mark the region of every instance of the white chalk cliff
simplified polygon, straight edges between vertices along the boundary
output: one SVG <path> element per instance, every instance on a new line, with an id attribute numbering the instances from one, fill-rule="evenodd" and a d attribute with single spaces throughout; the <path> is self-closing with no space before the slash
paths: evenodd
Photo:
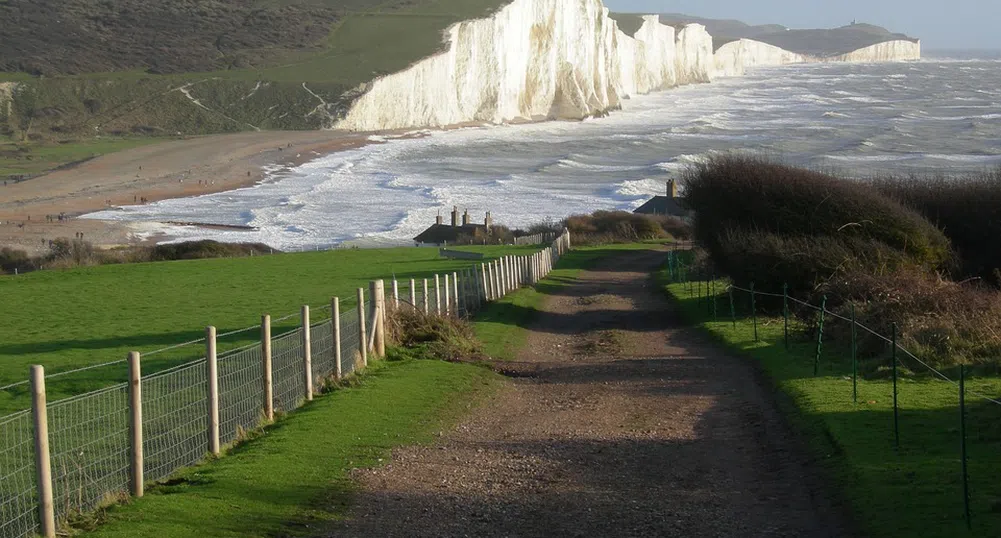
<path id="1" fill-rule="evenodd" d="M 460 22 L 446 31 L 447 49 L 402 71 L 372 81 L 335 127 L 363 131 L 455 125 L 470 122 L 498 123 L 517 120 L 578 119 L 603 114 L 618 108 L 622 98 L 687 84 L 710 82 L 714 77 L 741 75 L 747 67 L 818 61 L 773 46 L 745 39 L 725 45 L 714 53 L 713 39 L 702 25 L 692 24 L 679 29 L 659 23 L 659 16 L 648 16 L 633 37 L 621 31 L 600 0 L 514 0 L 489 18 Z M 825 61 L 882 61 L 920 58 L 920 45 L 904 41 L 881 44 Z"/>

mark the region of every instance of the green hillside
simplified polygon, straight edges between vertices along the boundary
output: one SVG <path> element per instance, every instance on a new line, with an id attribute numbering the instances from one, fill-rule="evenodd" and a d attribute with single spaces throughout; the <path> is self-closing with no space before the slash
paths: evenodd
<path id="1" fill-rule="evenodd" d="M 0 155 L 15 159 L 20 146 L 76 141 L 97 136 L 132 137 L 167 136 L 243 131 L 257 129 L 315 129 L 328 125 L 344 111 L 361 85 L 381 75 L 397 71 L 443 48 L 442 32 L 454 22 L 488 15 L 507 2 L 501 0 L 0 0 Z"/>

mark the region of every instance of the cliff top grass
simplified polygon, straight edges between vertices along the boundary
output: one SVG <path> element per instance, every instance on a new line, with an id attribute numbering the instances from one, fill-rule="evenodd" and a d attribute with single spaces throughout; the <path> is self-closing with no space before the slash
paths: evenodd
<path id="1" fill-rule="evenodd" d="M 128 351 L 145 352 L 201 338 L 207 325 L 216 325 L 219 334 L 260 324 L 260 315 L 270 313 L 274 318 L 297 313 L 303 303 L 313 306 L 312 321 L 320 321 L 326 314 L 318 308 L 329 304 L 331 296 L 340 296 L 344 313 L 356 304 L 356 287 L 367 287 L 371 279 L 396 277 L 402 281 L 465 269 L 475 262 L 439 258 L 437 248 L 398 248 L 369 250 L 349 249 L 325 252 L 102 266 L 63 270 L 40 271 L 20 276 L 0 276 L 0 294 L 4 299 L 0 314 L 0 386 L 26 380 L 30 364 L 43 364 L 49 374 L 123 359 Z M 126 371 L 121 364 L 50 381 L 49 400 L 54 400 L 123 381 Z M 196 344 L 144 360 L 144 370 L 150 373 L 203 356 L 203 344 Z M 0 392 L 0 416 L 28 407 L 26 386 Z M 501 255 L 534 253 L 535 247 L 480 247 L 460 248 L 485 253 L 488 260 Z M 260 332 L 254 330 L 220 340 L 220 351 L 256 342 Z M 274 323 L 274 335 L 298 326 L 297 314 L 290 320 Z"/>

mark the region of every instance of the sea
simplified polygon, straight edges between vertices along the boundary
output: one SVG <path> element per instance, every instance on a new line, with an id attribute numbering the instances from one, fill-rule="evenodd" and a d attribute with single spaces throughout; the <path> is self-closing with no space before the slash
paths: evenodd
<path id="1" fill-rule="evenodd" d="M 441 214 L 448 222 L 453 206 L 480 222 L 489 210 L 495 222 L 515 227 L 601 209 L 633 210 L 652 196 L 664 193 L 666 181 L 680 177 L 691 164 L 716 153 L 741 152 L 854 177 L 888 174 L 965 174 L 1001 166 L 1001 52 L 933 53 L 918 62 L 879 64 L 813 64 L 753 69 L 747 75 L 635 97 L 606 117 L 586 120 L 475 127 L 446 131 L 422 131 L 397 139 L 374 136 L 369 146 L 325 156 L 296 168 L 271 170 L 265 181 L 251 188 L 104 211 L 86 217 L 131 222 L 138 235 L 166 234 L 174 241 L 206 239 L 234 242 L 261 242 L 282 250 L 307 250 L 346 246 L 406 245 Z M 165 225 L 167 221 L 246 226 L 247 230 Z"/>

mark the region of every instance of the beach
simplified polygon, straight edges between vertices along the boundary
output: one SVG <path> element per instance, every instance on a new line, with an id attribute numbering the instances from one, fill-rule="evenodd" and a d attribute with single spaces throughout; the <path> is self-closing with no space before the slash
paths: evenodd
<path id="1" fill-rule="evenodd" d="M 0 247 L 16 248 L 35 254 L 47 252 L 49 240 L 80 237 L 98 247 L 107 248 L 140 243 L 133 226 L 118 222 L 76 218 L 81 215 L 111 208 L 175 198 L 196 196 L 226 191 L 253 185 L 262 180 L 269 170 L 296 166 L 330 153 L 367 144 L 367 135 L 338 131 L 260 131 L 177 139 L 101 156 L 82 163 L 17 183 L 10 181 L 0 189 Z M 154 242 L 159 238 L 152 236 L 144 242 Z"/>

